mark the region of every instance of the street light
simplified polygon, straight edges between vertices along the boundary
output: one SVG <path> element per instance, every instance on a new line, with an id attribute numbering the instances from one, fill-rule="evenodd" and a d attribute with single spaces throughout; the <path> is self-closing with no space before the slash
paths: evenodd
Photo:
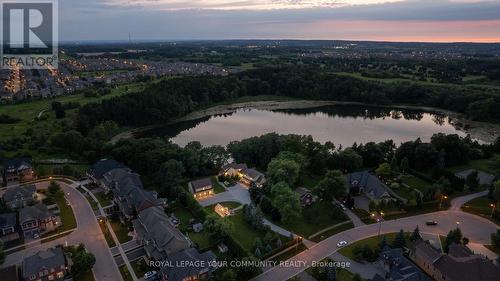
<path id="1" fill-rule="evenodd" d="M 381 210 L 380 212 L 380 218 L 377 218 L 377 222 L 379 223 L 378 236 L 377 235 L 379 241 L 381 229 L 382 217 L 384 214 Z"/>
<path id="2" fill-rule="evenodd" d="M 442 205 L 443 199 L 445 199 L 449 198 L 445 195 L 441 195 L 440 200 L 439 209 L 441 209 Z"/>
<path id="3" fill-rule="evenodd" d="M 491 202 L 490 207 L 492 207 L 492 209 L 491 213 L 490 218 L 492 218 L 495 210 L 496 209 L 496 205 L 492 203 Z"/>

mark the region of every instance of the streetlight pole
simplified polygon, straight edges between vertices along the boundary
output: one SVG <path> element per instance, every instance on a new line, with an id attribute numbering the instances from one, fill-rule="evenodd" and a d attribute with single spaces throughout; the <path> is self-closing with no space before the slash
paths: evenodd
<path id="1" fill-rule="evenodd" d="M 440 210 L 442 207 L 442 205 L 443 199 L 447 199 L 448 197 L 444 195 L 441 195 L 440 199 L 439 208 Z"/>
<path id="2" fill-rule="evenodd" d="M 384 213 L 381 210 L 380 214 L 380 218 L 377 218 L 377 222 L 379 223 L 378 236 L 377 235 L 378 239 L 379 240 L 380 240 L 380 236 L 381 228 L 382 218 Z"/>
<path id="3" fill-rule="evenodd" d="M 492 209 L 491 213 L 490 218 L 492 218 L 495 210 L 496 209 L 496 205 L 492 203 L 492 204 L 489 205 L 493 208 Z"/>

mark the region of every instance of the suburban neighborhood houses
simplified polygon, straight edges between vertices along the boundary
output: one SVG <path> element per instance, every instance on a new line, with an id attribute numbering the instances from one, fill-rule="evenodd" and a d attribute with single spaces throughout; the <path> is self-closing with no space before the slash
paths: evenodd
<path id="1" fill-rule="evenodd" d="M 179 167 L 172 161 L 154 173 L 136 164 L 110 158 L 101 159 L 86 168 L 80 177 L 48 175 L 31 180 L 10 181 L 1 191 L 0 236 L 7 253 L 7 262 L 3 270 L 21 280 L 56 280 L 89 278 L 95 271 L 101 279 L 107 274 L 113 278 L 131 280 L 195 281 L 200 280 L 286 280 L 298 274 L 300 279 L 322 281 L 329 274 L 345 275 L 343 280 L 405 281 L 462 280 L 465 275 L 470 280 L 492 281 L 497 279 L 499 268 L 494 250 L 494 232 L 499 228 L 492 221 L 495 205 L 490 205 L 489 212 L 480 219 L 468 212 L 476 199 L 481 199 L 496 188 L 496 176 L 478 169 L 457 168 L 435 183 L 415 171 L 408 172 L 403 164 L 383 162 L 371 169 L 365 168 L 317 172 L 309 166 L 314 163 L 303 155 L 289 151 L 281 151 L 262 165 L 231 159 L 232 163 L 207 161 L 203 171 L 174 182 L 169 176 Z M 326 259 L 353 264 L 343 270 L 311 267 L 312 262 Z M 289 268 L 278 263 L 289 259 L 303 261 L 299 266 Z M 250 265 L 228 266 L 233 261 L 251 261 Z M 459 193 L 450 190 L 448 179 L 458 186 Z M 456 275 L 456 267 L 464 268 L 464 273 Z M 85 232 L 92 229 L 97 233 L 87 237 Z M 87 264 L 82 271 L 79 263 Z M 28 174 L 38 174 L 36 168 Z M 85 219 L 75 219 L 84 213 Z M 430 208 L 422 213 L 419 208 Z M 12 274 L 12 265 L 18 274 Z"/>

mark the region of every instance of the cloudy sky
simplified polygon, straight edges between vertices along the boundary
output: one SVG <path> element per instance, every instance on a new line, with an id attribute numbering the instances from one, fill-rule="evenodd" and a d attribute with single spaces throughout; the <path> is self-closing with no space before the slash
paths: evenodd
<path id="1" fill-rule="evenodd" d="M 134 40 L 180 40 L 203 39 L 331 39 L 397 41 L 456 42 L 500 42 L 500 0 L 59 0 L 60 36 L 61 41 L 98 40 L 128 40 L 129 32 Z"/>

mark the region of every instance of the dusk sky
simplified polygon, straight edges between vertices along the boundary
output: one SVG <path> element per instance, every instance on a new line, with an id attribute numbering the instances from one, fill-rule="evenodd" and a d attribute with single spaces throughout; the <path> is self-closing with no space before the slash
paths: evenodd
<path id="1" fill-rule="evenodd" d="M 500 0 L 327 0 L 136 0 L 59 0 L 60 40 L 64 41 L 87 40 L 128 40 L 129 31 L 133 40 L 181 40 L 204 39 L 322 39 L 400 41 L 451 42 L 500 42 Z"/>

